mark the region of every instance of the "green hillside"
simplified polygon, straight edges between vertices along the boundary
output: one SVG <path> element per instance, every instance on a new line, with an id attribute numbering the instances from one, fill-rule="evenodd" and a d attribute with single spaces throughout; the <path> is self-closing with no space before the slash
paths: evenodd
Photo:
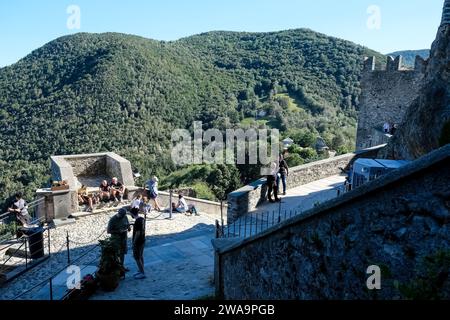
<path id="1" fill-rule="evenodd" d="M 49 181 L 49 155 L 112 151 L 128 157 L 145 178 L 156 173 L 164 178 L 170 172 L 178 170 L 170 160 L 170 135 L 175 128 L 191 128 L 193 120 L 202 120 L 207 127 L 223 129 L 240 126 L 265 125 L 277 127 L 285 133 L 298 136 L 302 134 L 321 135 L 337 149 L 345 150 L 353 147 L 362 56 L 379 54 L 349 42 L 302 29 L 271 33 L 249 33 L 215 32 L 198 35 L 173 42 L 161 42 L 123 34 L 78 34 L 57 39 L 38 49 L 14 65 L 0 69 L 0 199 L 5 199 L 18 190 L 25 190 L 29 198 L 36 188 Z M 266 110 L 265 123 L 246 121 L 261 110 Z M 255 176 L 249 168 L 239 168 L 242 182 Z"/>

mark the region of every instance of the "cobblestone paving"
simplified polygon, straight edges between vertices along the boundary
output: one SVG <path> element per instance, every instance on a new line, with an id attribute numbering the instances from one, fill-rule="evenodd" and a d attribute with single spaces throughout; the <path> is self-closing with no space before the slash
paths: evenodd
<path id="1" fill-rule="evenodd" d="M 13 299 L 22 293 L 21 299 L 48 299 L 49 295 L 48 285 L 39 283 L 57 274 L 58 270 L 64 270 L 54 281 L 54 285 L 65 283 L 65 268 L 67 264 L 66 236 L 68 231 L 70 240 L 70 257 L 72 263 L 84 267 L 84 271 L 92 272 L 99 260 L 99 248 L 89 251 L 97 245 L 98 240 L 107 236 L 105 231 L 108 220 L 115 212 L 93 215 L 79 219 L 76 224 L 61 226 L 50 231 L 51 237 L 51 258 L 0 288 L 0 300 L 6 300 Z M 195 216 L 175 215 L 173 220 L 166 219 L 167 213 L 160 214 L 152 211 L 147 222 L 147 236 L 146 263 L 154 269 L 153 273 L 149 269 L 149 277 L 145 280 L 160 283 L 171 280 L 163 270 L 170 270 L 174 279 L 184 278 L 182 272 L 184 266 L 189 266 L 184 259 L 189 258 L 191 255 L 183 255 L 180 261 L 172 261 L 169 256 L 168 261 L 161 262 L 157 268 L 158 260 L 154 257 L 167 258 L 158 254 L 154 256 L 153 247 L 164 246 L 173 242 L 180 246 L 180 241 L 203 241 L 206 247 L 214 235 L 214 224 L 215 218 L 206 214 Z M 212 262 L 212 247 L 202 249 L 202 259 L 209 255 L 211 261 L 200 263 L 197 269 L 191 264 L 192 270 L 185 270 L 185 273 L 196 274 L 192 283 L 202 283 L 209 286 L 209 277 L 213 275 L 210 266 Z M 136 269 L 130 250 L 127 261 L 132 273 Z M 171 293 L 160 290 L 162 295 L 157 299 L 170 298 Z M 146 298 L 155 298 L 158 290 L 149 294 Z M 209 289 L 202 290 L 198 288 L 197 292 L 207 294 Z M 53 292 L 57 298 L 58 294 L 57 287 Z M 126 279 L 122 287 L 126 288 L 128 279 Z M 187 240 L 184 239 L 197 237 L 199 239 Z M 141 291 L 137 298 L 144 295 Z M 26 292 L 36 286 L 31 292 Z"/>

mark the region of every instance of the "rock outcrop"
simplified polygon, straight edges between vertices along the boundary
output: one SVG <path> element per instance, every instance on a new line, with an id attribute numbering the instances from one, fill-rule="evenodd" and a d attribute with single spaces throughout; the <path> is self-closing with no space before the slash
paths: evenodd
<path id="1" fill-rule="evenodd" d="M 438 31 L 437 37 L 432 46 L 431 52 L 419 96 L 412 104 L 409 108 L 399 129 L 386 148 L 381 151 L 381 157 L 395 159 L 416 159 L 438 148 L 450 143 L 450 23 L 443 23 Z M 446 1 L 446 6 L 448 6 L 450 1 Z"/>

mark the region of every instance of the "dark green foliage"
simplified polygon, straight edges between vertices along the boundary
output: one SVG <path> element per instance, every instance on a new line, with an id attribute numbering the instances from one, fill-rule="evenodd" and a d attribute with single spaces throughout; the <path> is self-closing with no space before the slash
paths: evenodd
<path id="1" fill-rule="evenodd" d="M 49 155 L 110 151 L 116 152 L 128 158 L 145 179 L 154 174 L 163 176 L 178 169 L 170 160 L 171 134 L 175 128 L 192 129 L 193 120 L 203 120 L 205 129 L 213 127 L 220 129 L 239 127 L 245 118 L 258 118 L 250 126 L 278 128 L 283 131 L 304 128 L 299 144 L 306 146 L 311 144 L 311 136 L 321 135 L 330 144 L 338 133 L 343 138 L 335 141 L 351 149 L 354 143 L 356 109 L 360 92 L 359 81 L 363 56 L 378 54 L 350 42 L 333 38 L 307 30 L 292 30 L 274 33 L 248 33 L 216 32 L 199 35 L 172 42 L 162 42 L 121 34 L 79 34 L 63 37 L 49 43 L 13 65 L 0 69 L 0 200 L 5 200 L 17 190 L 25 191 L 26 198 L 30 199 L 35 189 L 49 181 Z M 259 170 L 240 165 L 242 183 L 257 178 Z M 233 183 L 223 186 L 214 191 L 219 198 Z M 266 111 L 266 116 L 259 118 L 258 111 Z"/>
<path id="2" fill-rule="evenodd" d="M 225 200 L 228 194 L 229 193 L 239 188 L 240 184 L 240 175 L 238 170 L 236 166 L 230 165 L 224 165 L 220 164 L 214 166 L 212 171 L 206 181 L 211 187 L 212 185 L 212 190 L 218 200 Z"/>
<path id="3" fill-rule="evenodd" d="M 400 291 L 405 298 L 413 300 L 448 300 L 450 297 L 450 251 L 445 251 L 441 250 L 427 256 L 423 260 L 416 271 L 418 275 L 416 278 L 408 283 L 398 285 Z"/>

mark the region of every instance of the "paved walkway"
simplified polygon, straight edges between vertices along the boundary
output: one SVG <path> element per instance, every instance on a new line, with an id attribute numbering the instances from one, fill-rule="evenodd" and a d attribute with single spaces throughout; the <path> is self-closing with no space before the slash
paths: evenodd
<path id="1" fill-rule="evenodd" d="M 286 196 L 279 196 L 283 200 L 279 203 L 271 203 L 267 202 L 251 212 L 247 215 L 238 219 L 235 223 L 224 229 L 225 237 L 247 237 L 258 233 L 280 222 L 300 214 L 315 207 L 317 205 L 337 197 L 337 190 L 342 189 L 345 181 L 345 175 L 336 175 L 323 179 L 288 190 Z"/>
<path id="2" fill-rule="evenodd" d="M 191 300 L 214 295 L 213 276 L 214 261 L 211 240 L 215 235 L 215 228 L 211 219 L 211 224 L 200 223 L 187 230 L 171 234 L 147 237 L 144 253 L 145 270 L 147 275 L 147 279 L 136 280 L 132 277 L 138 270 L 135 262 L 132 256 L 131 241 L 129 241 L 129 249 L 124 264 L 131 270 L 127 274 L 125 280 L 121 281 L 119 287 L 113 292 L 103 292 L 100 288 L 91 300 L 150 300 L 154 299 L 163 300 L 178 300 L 187 299 Z M 60 299 L 65 295 L 69 275 L 64 271 L 53 279 L 53 299 Z M 97 268 L 98 258 L 87 264 L 80 265 L 81 271 L 81 277 L 89 273 L 94 274 Z M 49 285 L 45 285 L 31 299 L 36 300 L 48 300 L 50 295 Z M 167 223 L 176 224 L 178 219 L 185 219 L 185 215 L 177 215 L 172 221 L 166 220 Z M 154 222 L 149 220 L 147 228 L 151 228 Z"/>
<path id="3" fill-rule="evenodd" d="M 114 292 L 106 292 L 98 291 L 91 299 L 96 300 L 165 299 L 169 300 L 186 299 L 190 300 L 214 295 L 213 274 L 213 250 L 211 241 L 215 236 L 214 217 L 203 214 L 198 217 L 175 216 L 174 220 L 167 220 L 155 213 L 147 227 L 148 234 L 144 256 L 147 279 L 136 280 L 131 276 L 138 271 L 130 248 L 126 260 L 126 264 L 130 271 Z M 263 205 L 224 231 L 232 236 L 245 237 L 258 233 L 279 222 L 312 208 L 316 205 L 336 197 L 338 188 L 344 184 L 345 176 L 332 176 L 288 191 L 281 203 Z M 74 240 L 90 238 L 100 233 L 112 214 L 97 215 L 80 219 L 77 224 L 60 228 L 53 231 L 53 237 L 61 238 L 61 244 L 63 248 L 66 230 L 71 229 Z M 95 250 L 81 262 L 82 276 L 89 273 L 94 273 L 97 267 L 99 251 Z M 57 299 L 62 297 L 67 288 L 66 283 L 68 276 L 64 270 L 53 281 L 53 298 Z M 25 275 L 7 286 L 3 299 L 7 299 L 26 289 L 22 284 L 28 283 L 30 279 L 23 279 Z M 22 297 L 35 300 L 49 299 L 49 285 L 45 285 L 36 291 Z M 47 268 L 40 268 L 29 272 L 28 277 L 35 273 L 35 281 L 41 281 L 46 278 L 41 273 Z M 55 260 L 49 261 L 48 268 L 57 269 L 60 264 L 64 265 L 65 255 L 61 253 L 62 262 Z M 96 243 L 95 238 L 91 243 Z"/>
<path id="4" fill-rule="evenodd" d="M 174 238 L 155 242 L 149 241 L 144 252 L 145 268 L 147 279 L 136 280 L 131 276 L 137 272 L 137 268 L 130 253 L 126 258 L 126 264 L 130 271 L 114 292 L 98 292 L 91 300 L 136 300 L 143 299 L 148 300 L 152 299 L 167 300 L 191 300 L 214 295 L 213 275 L 214 261 L 211 240 L 214 236 L 214 226 L 209 226 L 201 230 L 183 235 L 179 235 Z"/>

